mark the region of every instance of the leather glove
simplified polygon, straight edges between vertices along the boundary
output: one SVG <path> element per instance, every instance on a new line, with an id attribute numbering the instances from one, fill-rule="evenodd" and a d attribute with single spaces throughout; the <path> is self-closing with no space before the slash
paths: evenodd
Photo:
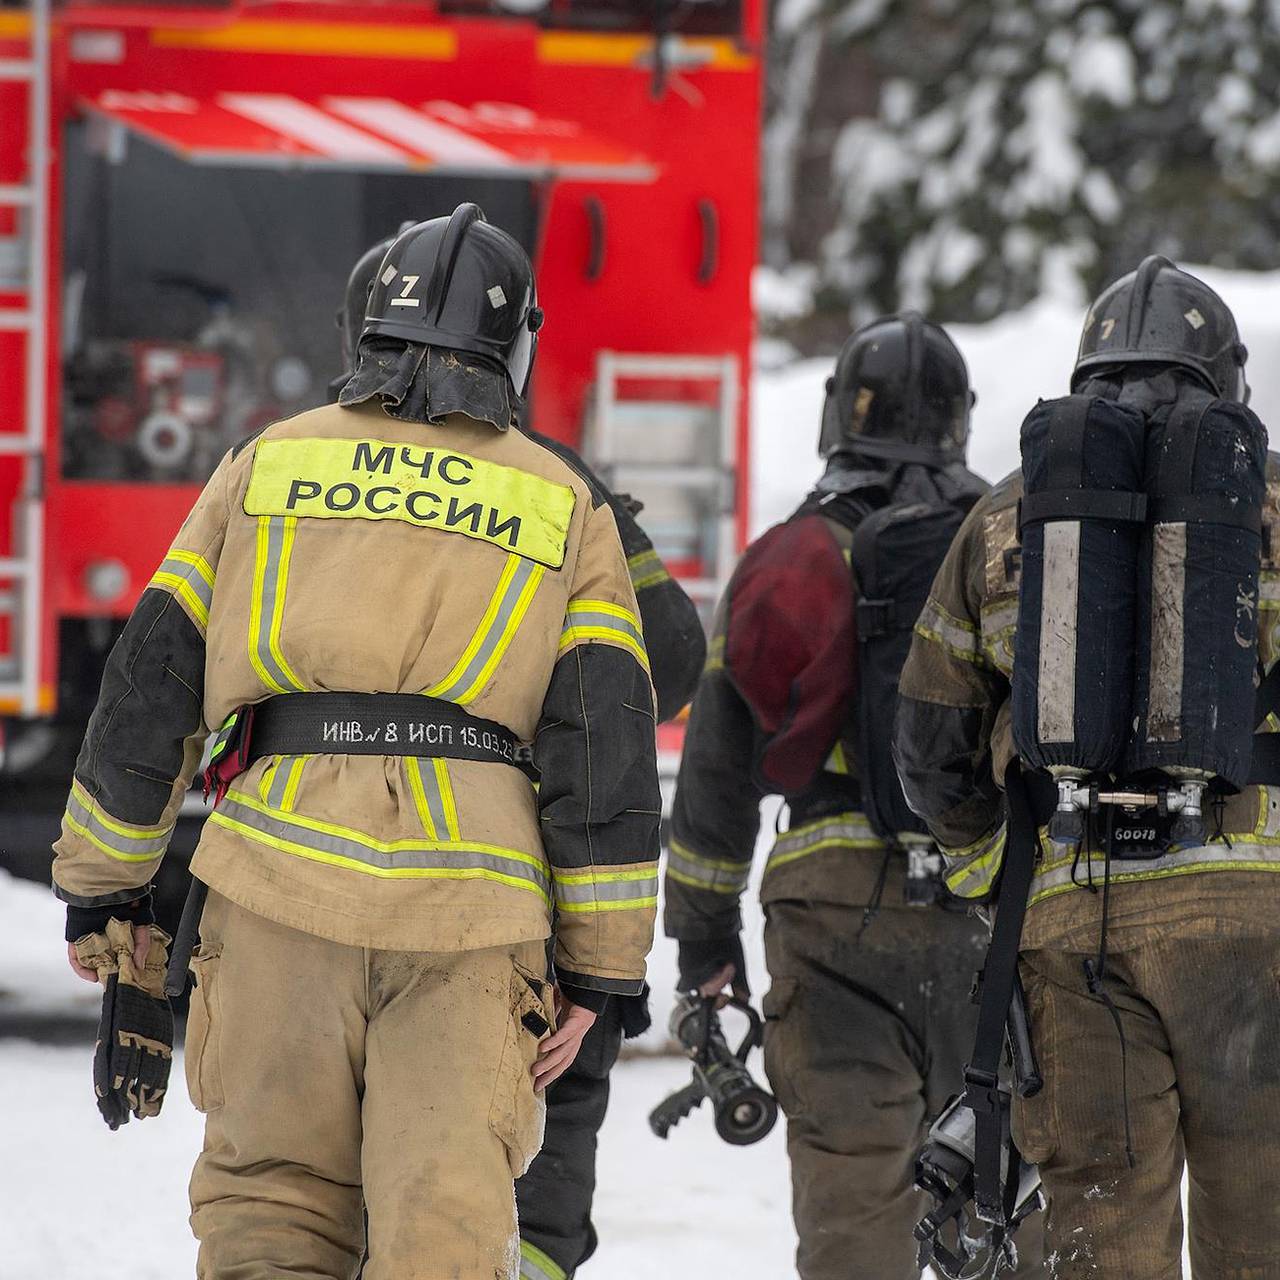
<path id="1" fill-rule="evenodd" d="M 728 964 L 733 964 L 735 971 L 731 984 L 733 992 L 744 999 L 750 995 L 741 935 L 735 934 L 724 938 L 708 940 L 679 940 L 678 947 L 679 989 L 683 992 L 694 991 Z"/>
<path id="2" fill-rule="evenodd" d="M 167 1087 L 171 1065 L 174 1030 L 172 1011 L 163 990 L 170 937 L 156 926 L 150 925 L 150 943 L 144 967 L 140 973 L 133 964 L 133 924 L 114 918 L 108 921 L 104 932 L 88 934 L 74 941 L 78 962 L 96 970 L 105 990 L 93 1065 L 93 1081 L 99 1111 L 113 1132 L 132 1116 L 142 1119 L 159 1114 Z"/>

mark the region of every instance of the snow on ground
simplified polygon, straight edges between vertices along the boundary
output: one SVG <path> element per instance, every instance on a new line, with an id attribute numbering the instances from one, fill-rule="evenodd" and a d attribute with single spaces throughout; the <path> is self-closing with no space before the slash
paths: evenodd
<path id="1" fill-rule="evenodd" d="M 0 1171 L 0 1272 L 4 1280 L 58 1280 L 82 1273 L 89 1261 L 95 1280 L 179 1280 L 194 1273 L 195 1247 L 187 1223 L 187 1182 L 202 1134 L 202 1119 L 186 1100 L 180 1056 L 173 1065 L 175 1085 L 160 1117 L 110 1133 L 97 1115 L 89 1079 L 90 1045 L 55 1049 L 17 1041 L 0 1041 L 0 1131 L 7 1156 Z M 661 1097 L 687 1081 L 687 1069 L 676 1059 L 634 1059 L 616 1069 L 609 1118 L 601 1140 L 597 1224 L 603 1244 L 589 1272 L 603 1280 L 668 1280 L 669 1276 L 727 1274 L 746 1280 L 778 1280 L 792 1273 L 794 1238 L 789 1219 L 787 1168 L 781 1127 L 753 1148 L 727 1148 L 715 1135 L 708 1116 L 697 1112 L 662 1143 L 647 1130 L 646 1115 Z M 145 1231 L 136 1215 L 145 1211 Z"/>

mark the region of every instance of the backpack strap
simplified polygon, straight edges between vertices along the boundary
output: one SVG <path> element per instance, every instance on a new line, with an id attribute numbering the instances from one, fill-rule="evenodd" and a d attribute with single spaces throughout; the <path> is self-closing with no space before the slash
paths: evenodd
<path id="1" fill-rule="evenodd" d="M 1015 1208 L 1020 1171 L 1019 1161 L 1008 1156 L 1006 1177 L 1001 1176 L 1001 1164 L 1010 1145 L 1009 1095 L 1000 1087 L 999 1070 L 1016 982 L 1019 949 L 1039 838 L 1029 788 L 1019 760 L 1010 762 L 1005 780 L 1008 809 L 1008 836 L 994 928 L 982 975 L 978 1020 L 972 1057 L 964 1073 L 966 1103 L 975 1116 L 974 1197 L 978 1217 L 992 1224 L 1009 1225 Z"/>

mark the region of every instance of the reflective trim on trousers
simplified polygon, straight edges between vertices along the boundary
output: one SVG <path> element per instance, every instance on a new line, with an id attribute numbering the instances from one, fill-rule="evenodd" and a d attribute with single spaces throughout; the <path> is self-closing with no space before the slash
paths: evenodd
<path id="1" fill-rule="evenodd" d="M 279 852 L 387 879 L 403 878 L 484 879 L 535 892 L 550 906 L 550 879 L 546 862 L 528 853 L 479 842 L 406 839 L 385 842 L 356 830 L 269 808 L 248 794 L 232 790 L 207 821 Z"/>
<path id="2" fill-rule="evenodd" d="M 166 850 L 174 825 L 150 828 L 122 822 L 108 816 L 77 779 L 73 781 L 64 816 L 66 826 L 116 861 L 143 862 L 161 857 Z"/>
<path id="3" fill-rule="evenodd" d="M 263 683 L 275 693 L 305 691 L 306 687 L 290 668 L 281 651 L 280 638 L 291 554 L 296 533 L 297 517 L 260 516 L 258 522 L 253 591 L 250 611 L 248 645 L 251 663 Z"/>
<path id="4" fill-rule="evenodd" d="M 750 862 L 744 863 L 709 858 L 697 853 L 675 839 L 671 839 L 668 854 L 666 874 L 677 882 L 693 888 L 729 895 L 738 895 L 746 888 L 750 873 Z"/>
<path id="5" fill-rule="evenodd" d="M 508 557 L 485 612 L 462 654 L 446 676 L 426 690 L 426 694 L 462 705 L 469 703 L 481 692 L 509 647 L 524 618 L 545 572 L 543 566 L 511 552 Z"/>

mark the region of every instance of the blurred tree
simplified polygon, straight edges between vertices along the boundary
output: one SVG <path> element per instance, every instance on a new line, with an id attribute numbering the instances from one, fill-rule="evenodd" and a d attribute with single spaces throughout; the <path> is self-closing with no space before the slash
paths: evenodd
<path id="1" fill-rule="evenodd" d="M 1280 259 L 1280 0 L 861 0 L 784 0 L 775 8 L 770 117 L 766 136 L 765 259 L 774 266 L 798 259 L 817 260 L 825 307 L 860 317 L 901 306 L 918 306 L 943 319 L 983 320 L 1051 289 L 1078 288 L 1083 296 L 1154 250 L 1192 261 L 1250 268 L 1275 267 Z M 860 111 L 852 79 L 872 102 Z M 815 163 L 826 166 L 827 182 L 814 181 Z"/>

